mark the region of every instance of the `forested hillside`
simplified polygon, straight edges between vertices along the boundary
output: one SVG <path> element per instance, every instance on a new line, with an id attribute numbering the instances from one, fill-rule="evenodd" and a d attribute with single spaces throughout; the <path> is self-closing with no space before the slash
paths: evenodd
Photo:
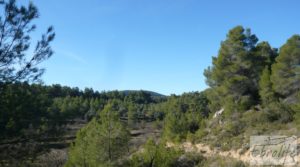
<path id="1" fill-rule="evenodd" d="M 76 87 L 62 86 L 60 84 L 48 85 L 41 83 L 41 77 L 44 71 L 39 64 L 52 56 L 54 52 L 50 45 L 55 36 L 54 29 L 50 26 L 40 40 L 36 41 L 32 54 L 28 54 L 31 42 L 31 32 L 37 28 L 32 21 L 39 17 L 37 9 L 32 2 L 27 6 L 20 6 L 13 0 L 0 2 L 0 6 L 4 9 L 4 14 L 0 20 L 0 166 L 25 166 L 108 167 L 120 166 L 125 167 L 202 167 L 219 166 L 223 167 L 232 166 L 238 167 L 249 166 L 249 162 L 238 158 L 248 152 L 250 147 L 250 137 L 256 135 L 299 135 L 300 121 L 300 35 L 293 35 L 279 48 L 274 48 L 266 41 L 262 41 L 248 28 L 237 26 L 229 30 L 225 39 L 220 44 L 217 56 L 212 57 L 212 64 L 204 72 L 208 89 L 201 91 L 184 93 L 180 95 L 163 95 L 158 92 L 135 90 L 96 91 L 91 88 L 80 89 Z M 216 153 L 236 153 L 240 156 L 223 156 Z M 206 148 L 206 151 L 191 149 L 192 145 Z"/>

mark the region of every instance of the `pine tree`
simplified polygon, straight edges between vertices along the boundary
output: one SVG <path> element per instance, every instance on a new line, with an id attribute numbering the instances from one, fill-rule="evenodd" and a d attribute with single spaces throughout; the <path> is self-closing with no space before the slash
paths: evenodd
<path id="1" fill-rule="evenodd" d="M 174 103 L 176 104 L 173 104 L 171 103 L 169 111 L 164 120 L 164 137 L 165 137 L 171 140 L 180 140 L 185 138 L 187 134 L 189 127 L 187 118 L 183 110 L 182 109 L 182 105 L 177 102 Z"/>
<path id="2" fill-rule="evenodd" d="M 237 26 L 229 31 L 226 40 L 221 43 L 221 47 L 217 57 L 213 57 L 213 65 L 205 70 L 204 74 L 207 78 L 206 82 L 211 88 L 206 91 L 210 104 L 210 109 L 214 111 L 224 108 L 227 114 L 236 111 L 243 111 L 255 104 L 259 103 L 259 82 L 262 72 L 266 66 L 270 68 L 273 63 L 275 58 L 277 55 L 277 50 L 272 48 L 267 42 L 262 42 L 257 44 L 258 39 L 255 35 L 251 33 L 250 29 L 245 30 L 242 26 Z"/>
<path id="3" fill-rule="evenodd" d="M 266 66 L 260 78 L 259 85 L 259 89 L 260 89 L 259 93 L 261 98 L 262 103 L 265 107 L 269 105 L 270 103 L 275 102 L 275 96 L 274 92 L 272 88 L 272 84 L 270 79 L 271 73 L 269 69 L 270 68 Z"/>
<path id="4" fill-rule="evenodd" d="M 53 52 L 50 46 L 51 41 L 54 39 L 55 35 L 53 32 L 53 27 L 49 27 L 46 33 L 43 35 L 41 40 L 37 41 L 37 45 L 33 49 L 33 53 L 28 52 L 31 44 L 31 33 L 36 29 L 36 25 L 31 23 L 38 17 L 38 10 L 33 3 L 29 3 L 28 7 L 24 6 L 18 6 L 15 0 L 2 0 L 0 2 L 1 12 L 3 12 L 0 17 L 0 82 L 5 82 L 28 81 L 34 81 L 38 79 L 42 74 L 44 70 L 39 68 L 38 65 L 39 64 L 50 57 L 53 53 Z"/>
<path id="5" fill-rule="evenodd" d="M 128 123 L 129 127 L 133 128 L 134 126 L 138 121 L 138 113 L 137 109 L 138 110 L 136 106 L 135 105 L 135 104 L 130 103 L 128 107 L 128 114 L 127 112 L 128 116 Z"/>
<path id="6" fill-rule="evenodd" d="M 253 91 L 256 92 L 258 91 L 261 77 L 262 74 L 266 68 L 267 67 L 270 73 L 271 67 L 273 65 L 278 54 L 277 51 L 277 49 L 272 48 L 268 42 L 261 42 L 259 43 L 258 43 L 254 50 L 253 54 L 254 55 L 250 57 L 252 62 L 252 66 L 250 69 L 250 77 L 253 81 Z"/>
<path id="7" fill-rule="evenodd" d="M 272 80 L 274 90 L 284 99 L 288 100 L 288 103 L 295 103 L 296 101 L 296 96 L 297 94 L 300 90 L 300 36 L 298 35 L 293 35 L 280 49 L 279 55 L 276 59 L 276 63 L 272 66 L 272 71 L 271 82 Z"/>
<path id="8" fill-rule="evenodd" d="M 300 35 L 295 35 L 288 39 L 286 43 L 280 48 L 279 55 L 276 59 L 276 63 L 272 64 L 272 69 L 271 80 L 273 89 L 276 95 L 279 100 L 277 106 L 278 107 L 273 107 L 273 111 L 277 111 L 274 115 L 278 115 L 278 119 L 282 122 L 288 122 L 294 119 L 297 119 L 299 113 L 299 109 L 297 105 L 300 101 L 298 97 L 300 90 Z"/>
<path id="9" fill-rule="evenodd" d="M 129 133 L 128 132 L 125 128 L 122 122 L 121 122 L 118 114 L 117 111 L 113 110 L 114 102 L 110 102 L 112 103 L 107 104 L 103 110 L 100 114 L 101 125 L 100 127 L 101 137 L 104 139 L 105 143 L 103 143 L 104 154 L 101 156 L 106 156 L 109 161 L 111 161 L 115 160 L 123 155 L 126 150 L 128 145 L 127 145 L 129 137 Z"/>
<path id="10" fill-rule="evenodd" d="M 101 112 L 99 119 L 94 118 L 88 125 L 78 132 L 75 143 L 71 146 L 69 154 L 69 159 L 66 166 L 114 166 L 118 159 L 122 157 L 128 150 L 129 132 L 125 128 L 123 124 L 120 120 L 118 113 L 114 109 L 115 102 L 109 102 Z"/>
<path id="11" fill-rule="evenodd" d="M 220 107 L 226 105 L 226 103 L 230 103 L 242 105 L 245 105 L 245 109 L 250 106 L 253 99 L 252 94 L 258 94 L 257 92 L 253 92 L 255 85 L 251 77 L 251 68 L 253 68 L 254 61 L 252 53 L 258 40 L 256 36 L 252 34 L 249 29 L 245 30 L 242 26 L 238 26 L 230 30 L 225 41 L 221 43 L 221 47 L 217 57 L 213 57 L 213 66 L 208 68 L 204 73 L 207 79 L 208 85 L 213 89 L 208 93 L 208 97 L 214 106 L 218 106 Z M 231 98 L 231 102 L 227 101 Z"/>

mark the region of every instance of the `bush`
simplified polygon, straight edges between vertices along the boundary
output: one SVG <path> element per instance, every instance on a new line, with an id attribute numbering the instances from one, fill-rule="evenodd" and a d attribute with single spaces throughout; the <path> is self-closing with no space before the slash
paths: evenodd
<path id="1" fill-rule="evenodd" d="M 196 153 L 190 152 L 192 153 L 187 153 L 179 157 L 174 165 L 176 165 L 173 167 L 194 167 L 204 162 L 202 161 L 205 161 L 205 158 L 198 153 Z"/>
<path id="2" fill-rule="evenodd" d="M 293 119 L 293 112 L 290 106 L 285 104 L 281 102 L 276 102 L 269 104 L 265 109 L 265 111 L 270 122 L 278 121 L 280 123 L 287 123 L 292 121 Z"/>
<path id="3" fill-rule="evenodd" d="M 156 144 L 154 140 L 153 139 L 149 139 L 146 143 L 142 152 L 141 152 L 134 154 L 129 162 L 129 166 L 132 167 L 143 167 L 147 166 L 158 167 L 175 167 L 176 165 L 177 160 L 183 152 L 174 148 L 167 148 L 164 143 Z"/>

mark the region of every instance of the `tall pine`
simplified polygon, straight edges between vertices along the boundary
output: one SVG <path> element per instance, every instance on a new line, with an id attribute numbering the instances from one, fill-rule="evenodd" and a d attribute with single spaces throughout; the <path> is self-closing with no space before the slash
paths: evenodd
<path id="1" fill-rule="evenodd" d="M 280 49 L 279 55 L 276 59 L 276 63 L 272 67 L 272 72 L 271 79 L 273 86 L 273 88 L 279 97 L 281 104 L 285 106 L 285 108 L 279 112 L 282 114 L 280 115 L 288 118 L 287 121 L 291 121 L 293 117 L 299 123 L 299 115 L 300 109 L 299 105 L 300 101 L 300 61 L 300 35 L 295 35 L 290 38 L 287 41 Z"/>
<path id="2" fill-rule="evenodd" d="M 203 72 L 207 79 L 207 84 L 212 88 L 208 90 L 208 97 L 211 103 L 209 107 L 213 110 L 216 110 L 225 107 L 226 111 L 239 111 L 247 109 L 252 105 L 258 102 L 259 93 L 258 89 L 259 81 L 259 77 L 265 66 L 270 64 L 274 56 L 276 56 L 276 51 L 271 48 L 266 41 L 257 45 L 258 38 L 251 33 L 250 29 L 245 30 L 242 26 L 237 26 L 229 31 L 226 40 L 221 43 L 221 47 L 217 57 L 213 57 L 212 64 L 213 65 Z"/>
<path id="3" fill-rule="evenodd" d="M 289 103 L 295 103 L 297 98 L 296 97 L 296 96 L 300 89 L 300 36 L 298 35 L 293 35 L 280 49 L 279 55 L 276 59 L 276 63 L 272 66 L 272 74 L 271 78 L 273 85 L 274 90 L 284 99 Z"/>
<path id="4" fill-rule="evenodd" d="M 123 124 L 120 120 L 120 118 L 115 108 L 116 102 L 109 102 L 100 113 L 100 119 L 93 119 L 87 126 L 80 130 L 77 134 L 75 143 L 71 146 L 69 154 L 69 158 L 66 166 L 87 166 L 85 167 L 94 166 L 114 166 L 122 156 L 124 156 L 128 150 L 129 132 L 125 128 Z"/>

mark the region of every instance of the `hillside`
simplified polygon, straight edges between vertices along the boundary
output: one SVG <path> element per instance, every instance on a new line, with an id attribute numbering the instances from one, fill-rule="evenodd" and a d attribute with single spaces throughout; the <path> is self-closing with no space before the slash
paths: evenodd
<path id="1" fill-rule="evenodd" d="M 300 167 L 300 36 L 299 11 L 300 1 L 280 1 L 268 2 L 255 0 L 245 3 L 225 1 L 163 1 L 159 0 L 147 1 L 123 1 L 84 1 L 75 3 L 65 0 L 33 1 L 0 0 L 0 167 L 222 167 L 281 166 Z M 178 92 L 178 94 L 165 95 L 158 92 Z M 253 26 L 255 32 L 241 24 Z M 225 34 L 224 32 L 229 26 L 233 27 Z M 136 90 L 144 87 L 150 90 Z M 40 26 L 44 31 L 36 29 Z"/>

